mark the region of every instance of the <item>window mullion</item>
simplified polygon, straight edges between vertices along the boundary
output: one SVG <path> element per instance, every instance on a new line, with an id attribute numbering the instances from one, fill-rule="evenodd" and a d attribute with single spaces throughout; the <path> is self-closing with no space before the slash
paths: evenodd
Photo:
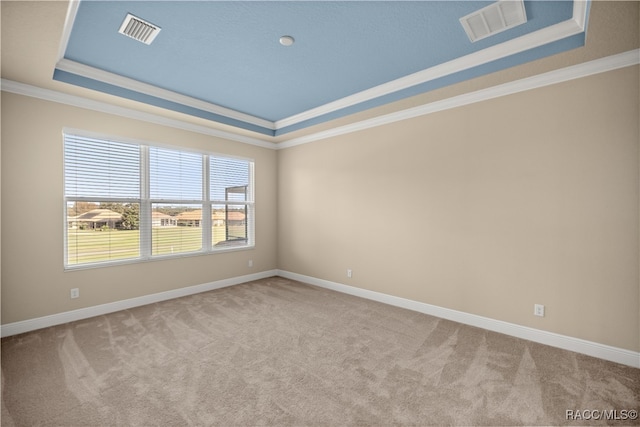
<path id="1" fill-rule="evenodd" d="M 255 165 L 252 161 L 249 165 L 249 169 L 248 190 L 247 199 L 249 203 L 245 205 L 248 212 L 248 218 L 246 223 L 247 235 L 247 241 L 248 245 L 253 246 L 255 245 L 255 176 Z"/>
<path id="2" fill-rule="evenodd" d="M 203 155 L 203 172 L 202 176 L 203 182 L 202 210 L 203 214 L 202 223 L 202 241 L 203 251 L 209 251 L 212 246 L 212 213 L 211 204 L 209 201 L 210 187 L 209 172 L 210 164 L 208 155 Z"/>
<path id="3" fill-rule="evenodd" d="M 140 234 L 140 251 L 142 259 L 147 259 L 151 257 L 152 221 L 152 213 L 150 198 L 149 173 L 149 150 L 148 146 L 140 145 L 140 151 L 141 160 L 140 165 L 140 191 L 141 195 L 139 224 Z"/>

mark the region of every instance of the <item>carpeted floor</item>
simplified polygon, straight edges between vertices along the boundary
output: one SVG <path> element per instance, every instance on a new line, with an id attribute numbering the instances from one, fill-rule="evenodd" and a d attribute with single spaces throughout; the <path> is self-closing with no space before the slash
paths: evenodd
<path id="1" fill-rule="evenodd" d="M 196 425 L 242 426 L 269 425 L 632 425 L 639 423 L 631 419 L 640 402 L 640 370 L 276 277 L 89 319 L 2 339 L 2 425 L 114 426 L 143 425 L 179 426 Z M 607 410 L 603 416 L 619 420 L 586 420 L 603 414 L 591 410 Z M 568 410 L 580 419 L 566 419 Z"/>

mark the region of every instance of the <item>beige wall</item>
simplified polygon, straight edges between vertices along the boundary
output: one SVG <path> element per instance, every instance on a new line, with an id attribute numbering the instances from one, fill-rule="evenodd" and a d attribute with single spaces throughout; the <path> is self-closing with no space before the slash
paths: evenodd
<path id="1" fill-rule="evenodd" d="M 9 323 L 203 283 L 275 269 L 276 261 L 276 151 L 227 141 L 203 135 L 2 92 L 2 252 L 2 324 Z M 255 159 L 256 207 L 256 246 L 253 250 L 197 256 L 178 259 L 73 271 L 63 272 L 63 195 L 62 132 L 64 126 L 116 136 L 152 141 L 226 154 L 249 157 Z M 80 298 L 70 300 L 69 289 L 80 288 Z M 254 261 L 253 269 L 246 266 L 249 259 Z"/>
<path id="2" fill-rule="evenodd" d="M 278 265 L 280 269 L 635 351 L 640 350 L 639 307 L 639 72 L 636 66 L 442 112 L 279 151 L 278 156 Z M 533 317 L 534 302 L 546 305 L 546 317 Z M 346 268 L 353 269 L 353 278 L 346 278 Z"/>

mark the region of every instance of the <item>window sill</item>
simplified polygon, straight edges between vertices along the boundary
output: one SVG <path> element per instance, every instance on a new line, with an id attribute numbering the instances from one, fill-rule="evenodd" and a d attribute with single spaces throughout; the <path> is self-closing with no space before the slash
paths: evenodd
<path id="1" fill-rule="evenodd" d="M 190 252 L 178 254 L 153 256 L 146 258 L 140 258 L 119 260 L 91 263 L 87 263 L 76 265 L 65 265 L 64 271 L 67 272 L 90 269 L 110 267 L 135 264 L 140 264 L 150 262 L 173 260 L 201 256 L 213 255 L 225 253 L 245 251 L 255 249 L 255 244 L 251 245 L 237 246 L 218 247 L 205 251 Z"/>

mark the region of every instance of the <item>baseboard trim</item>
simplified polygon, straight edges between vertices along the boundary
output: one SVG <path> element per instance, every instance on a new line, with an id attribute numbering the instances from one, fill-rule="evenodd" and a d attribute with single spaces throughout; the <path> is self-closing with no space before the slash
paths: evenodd
<path id="1" fill-rule="evenodd" d="M 640 353 L 585 340 L 467 313 L 343 284 L 287 271 L 275 269 L 216 281 L 99 305 L 32 319 L 0 325 L 1 337 L 6 337 L 44 328 L 80 320 L 150 304 L 209 291 L 274 276 L 278 276 L 351 295 L 391 305 L 504 334 L 579 353 L 634 367 L 640 369 Z"/>
<path id="2" fill-rule="evenodd" d="M 351 295 L 399 307 L 480 328 L 579 353 L 622 364 L 640 369 L 640 353 L 585 340 L 493 319 L 437 306 L 343 284 L 283 270 L 277 270 L 277 274 L 282 277 Z"/>
<path id="3" fill-rule="evenodd" d="M 198 285 L 191 286 L 133 298 L 70 311 L 12 323 L 0 326 L 2 338 L 44 328 L 124 310 L 163 301 L 191 295 L 270 277 L 277 275 L 277 270 L 268 270 L 262 272 L 225 279 Z"/>

